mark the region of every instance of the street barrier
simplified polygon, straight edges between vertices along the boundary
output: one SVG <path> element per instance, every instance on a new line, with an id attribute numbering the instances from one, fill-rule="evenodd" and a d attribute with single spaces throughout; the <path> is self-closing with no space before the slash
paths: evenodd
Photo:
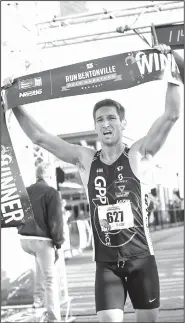
<path id="1" fill-rule="evenodd" d="M 90 218 L 85 219 L 74 220 L 68 223 L 68 240 L 66 243 L 67 247 L 66 249 L 64 245 L 64 250 L 65 258 L 71 258 L 76 255 L 80 253 L 85 249 L 90 248 L 92 249 L 92 231 L 91 227 Z M 165 210 L 157 210 L 150 213 L 148 219 L 149 227 L 150 231 L 157 230 L 161 230 L 170 227 L 182 225 L 184 222 L 184 209 L 172 207 Z"/>
<path id="2" fill-rule="evenodd" d="M 60 251 L 60 256 L 56 264 L 58 274 L 59 284 L 59 293 L 61 310 L 64 309 L 64 314 L 63 314 L 65 323 L 66 322 L 71 322 L 75 320 L 75 318 L 72 314 L 72 307 L 71 303 L 73 299 L 74 298 L 70 296 L 68 290 L 68 283 L 66 269 L 64 251 L 62 247 Z"/>
<path id="3" fill-rule="evenodd" d="M 90 218 L 85 219 L 75 220 L 74 220 L 69 223 L 68 224 L 68 230 L 69 234 L 64 236 L 69 238 L 66 242 L 65 240 L 64 249 L 65 258 L 70 258 L 80 253 L 85 249 L 88 248 L 92 248 L 92 231 L 91 227 Z"/>
<path id="4" fill-rule="evenodd" d="M 167 208 L 166 210 L 160 210 L 160 209 L 152 211 L 150 215 L 149 213 L 149 228 L 152 230 L 158 230 L 174 226 L 176 226 L 180 225 L 184 223 L 184 209 L 175 207 L 172 204 L 171 208 Z"/>

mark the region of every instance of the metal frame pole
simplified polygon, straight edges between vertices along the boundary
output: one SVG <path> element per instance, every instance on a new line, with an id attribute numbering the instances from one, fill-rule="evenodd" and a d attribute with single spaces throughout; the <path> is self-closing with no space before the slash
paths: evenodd
<path id="1" fill-rule="evenodd" d="M 126 36 L 135 35 L 135 33 L 131 32 L 132 30 L 137 29 L 144 29 L 151 28 L 152 24 L 144 26 L 136 26 L 132 27 L 125 33 L 118 34 L 118 33 L 116 30 L 104 32 L 100 32 L 89 35 L 89 34 L 79 36 L 71 37 L 64 37 L 60 39 L 52 40 L 50 41 L 38 42 L 37 45 L 42 45 L 50 43 L 50 44 L 56 42 L 62 41 L 64 42 L 72 40 L 85 38 L 102 36 L 103 35 L 111 35 L 115 34 L 115 35 L 111 37 L 101 38 L 101 40 L 105 39 L 121 37 Z M 82 42 L 100 40 L 99 37 L 98 39 L 82 40 Z M 154 26 L 163 26 L 167 24 L 168 23 L 163 23 L 162 25 L 161 23 Z M 179 24 L 184 22 L 182 21 L 177 21 L 172 24 Z M 150 31 L 144 31 L 141 33 L 150 33 Z M 80 42 L 73 42 L 73 44 L 78 43 Z M 64 44 L 67 45 L 69 44 Z"/>
<path id="2" fill-rule="evenodd" d="M 68 43 L 65 42 L 67 41 L 63 41 L 63 44 L 56 44 L 55 45 L 55 41 L 49 41 L 42 44 L 47 45 L 42 48 L 43 49 L 45 49 L 53 47 L 59 47 L 71 45 L 78 44 L 82 43 L 91 42 L 97 41 L 110 39 L 123 37 L 124 36 L 133 36 L 137 34 L 133 33 L 125 34 L 117 34 L 113 36 L 107 37 L 87 39 L 85 39 Z M 148 34 L 151 32 L 149 31 L 145 31 L 141 33 L 144 34 Z M 57 40 L 56 42 L 59 42 L 63 40 L 61 40 Z"/>
<path id="3" fill-rule="evenodd" d="M 162 8 L 160 8 L 161 5 L 165 6 L 167 5 L 171 5 L 177 3 L 182 3 L 182 1 L 155 1 L 155 3 L 149 5 L 144 5 L 136 7 L 126 8 L 125 9 L 121 8 L 120 9 L 112 10 L 107 11 L 107 10 L 95 12 L 94 13 L 82 14 L 72 15 L 65 17 L 54 17 L 53 20 L 45 21 L 37 23 L 36 26 L 38 26 L 49 23 L 50 24 L 54 22 L 62 21 L 62 22 L 71 20 L 75 20 L 73 21 L 71 21 L 70 24 L 81 23 L 83 22 L 81 21 L 75 22 L 76 19 L 93 17 L 96 16 L 102 15 L 102 20 L 105 19 L 110 19 L 110 16 L 107 15 L 113 15 L 113 17 L 116 13 L 120 13 L 119 18 L 123 16 L 121 13 L 122 12 L 126 14 L 124 16 L 129 16 L 137 14 L 143 12 L 134 12 L 137 11 L 135 10 L 147 8 L 145 9 L 157 7 L 156 8 L 155 10 L 156 12 L 157 8 L 161 11 L 162 11 Z M 127 11 L 131 11 L 131 10 L 135 11 L 131 13 L 126 13 Z M 98 20 L 101 18 L 97 17 L 95 18 Z"/>
<path id="4" fill-rule="evenodd" d="M 141 15 L 143 12 L 143 10 L 137 10 L 134 12 L 129 12 L 127 13 L 123 12 L 123 13 L 119 11 L 117 14 L 112 16 L 112 20 L 114 18 L 129 17 L 137 15 Z M 86 21 L 88 20 L 79 21 L 75 21 L 75 20 L 69 23 L 66 23 L 66 25 L 71 25 L 83 23 L 92 22 L 102 20 L 110 19 L 111 16 L 107 17 L 105 14 L 104 16 L 91 20 L 93 19 Z M 161 8 L 159 12 L 164 11 L 175 9 L 177 9 L 183 7 L 182 2 L 181 3 L 177 3 L 174 7 L 169 7 Z M 158 11 L 159 5 L 158 7 L 157 5 L 153 7 L 148 9 L 146 6 L 146 9 L 144 11 L 144 13 L 152 13 Z M 172 5 L 172 3 L 169 4 Z"/>
<path id="5" fill-rule="evenodd" d="M 50 35 L 49 39 L 47 39 L 48 34 L 47 34 L 45 29 L 46 36 L 44 33 L 44 35 L 40 34 L 40 42 L 38 39 L 37 45 L 52 44 L 52 43 L 56 45 L 57 42 L 68 42 L 67 44 L 71 43 L 70 41 L 74 40 L 78 40 L 80 39 L 83 41 L 72 42 L 73 44 L 77 43 L 81 43 L 87 41 L 91 38 L 92 42 L 99 39 L 94 39 L 92 38 L 97 37 L 102 40 L 105 39 L 112 38 L 113 34 L 115 34 L 115 37 L 120 37 L 116 34 L 117 30 L 116 25 L 114 30 L 111 30 L 111 28 L 107 26 L 108 31 L 103 31 L 94 33 L 92 29 L 92 26 L 98 27 L 95 25 L 91 25 L 91 30 L 90 30 L 84 34 L 83 33 L 80 35 L 68 37 L 64 37 L 60 38 L 60 35 L 58 38 L 54 39 L 54 35 Z M 176 15 L 176 19 L 178 19 L 177 16 L 178 11 L 184 7 L 184 3 L 181 1 L 177 3 L 179 4 L 170 8 L 164 8 L 159 12 L 163 12 L 162 16 L 160 16 L 161 20 L 161 22 L 156 25 L 160 26 L 170 23 L 166 21 L 166 16 L 164 16 L 164 12 L 169 11 L 175 10 Z M 127 28 L 127 30 L 140 29 L 151 27 L 151 25 L 147 26 L 141 26 L 135 23 L 142 15 L 146 13 L 147 12 L 142 12 L 133 23 L 132 21 Z M 65 31 L 67 35 L 67 30 L 64 29 L 64 27 L 58 27 L 57 30 L 58 33 L 63 32 Z M 116 19 L 112 20 L 114 26 L 117 22 L 120 23 L 120 17 Z M 110 35 L 107 37 L 101 37 L 104 35 Z M 102 30 L 104 26 L 106 29 L 106 25 L 102 25 Z M 122 14 L 122 17 L 127 16 L 124 14 Z M 147 17 L 149 21 L 149 19 L 150 13 Z M 165 23 L 163 23 L 164 19 L 165 17 Z M 174 23 L 181 23 L 178 21 Z M 179 13 L 181 16 L 181 11 Z M 153 20 L 151 16 L 151 21 Z M 73 30 L 70 30 L 70 34 L 71 32 Z M 182 17 L 179 18 L 182 20 Z M 157 10 L 153 10 L 153 12 L 155 11 Z M 71 26 L 69 25 L 69 27 L 73 27 Z M 43 39 L 44 37 L 45 35 L 45 39 Z M 86 25 L 82 25 L 85 26 L 86 28 Z M 131 27 L 134 26 L 134 28 Z M 126 27 L 125 30 L 126 32 Z"/>

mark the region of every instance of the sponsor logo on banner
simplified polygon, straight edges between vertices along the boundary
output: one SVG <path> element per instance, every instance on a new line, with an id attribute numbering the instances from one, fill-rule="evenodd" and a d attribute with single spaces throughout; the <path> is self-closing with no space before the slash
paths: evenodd
<path id="1" fill-rule="evenodd" d="M 39 90 L 27 91 L 28 92 L 19 93 L 19 98 L 23 97 L 27 97 L 41 95 L 42 93 L 42 89 L 37 89 Z"/>
<path id="2" fill-rule="evenodd" d="M 42 78 L 40 77 L 35 77 L 37 78 L 32 78 L 24 80 L 22 80 L 18 81 L 18 85 L 20 90 L 23 90 L 34 87 L 38 87 L 42 86 Z"/>
<path id="3" fill-rule="evenodd" d="M 94 67 L 93 63 L 90 63 L 86 64 L 87 69 L 90 69 Z"/>

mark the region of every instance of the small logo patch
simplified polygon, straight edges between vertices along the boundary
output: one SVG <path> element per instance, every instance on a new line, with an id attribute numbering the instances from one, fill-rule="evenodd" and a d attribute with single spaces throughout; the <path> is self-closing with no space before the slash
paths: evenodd
<path id="1" fill-rule="evenodd" d="M 123 180 L 123 176 L 120 172 L 120 174 L 118 174 L 118 178 L 121 182 Z"/>
<path id="2" fill-rule="evenodd" d="M 97 168 L 97 173 L 103 172 L 103 168 L 99 168 L 98 170 Z"/>
<path id="3" fill-rule="evenodd" d="M 125 188 L 125 185 L 121 185 L 123 186 L 118 186 L 118 187 L 121 192 L 122 194 Z"/>
<path id="4" fill-rule="evenodd" d="M 151 300 L 149 300 L 149 303 L 151 303 L 155 301 L 157 299 L 155 298 Z"/>
<path id="5" fill-rule="evenodd" d="M 123 166 L 118 166 L 117 169 L 119 171 L 121 171 L 123 168 Z"/>

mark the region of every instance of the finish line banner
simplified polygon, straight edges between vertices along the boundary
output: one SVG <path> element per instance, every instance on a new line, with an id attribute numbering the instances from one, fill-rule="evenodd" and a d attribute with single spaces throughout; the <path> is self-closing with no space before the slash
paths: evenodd
<path id="1" fill-rule="evenodd" d="M 149 82 L 162 79 L 163 77 L 166 64 L 170 64 L 172 75 L 175 79 L 179 78 L 178 68 L 172 54 L 164 55 L 155 50 L 151 50 L 138 51 L 115 55 L 84 62 L 74 64 L 38 73 L 28 75 L 15 79 L 13 86 L 6 91 L 8 108 L 12 108 L 16 106 L 47 100 L 65 97 L 81 95 L 93 93 L 126 89 Z"/>
<path id="2" fill-rule="evenodd" d="M 6 90 L 7 109 L 11 109 L 17 106 L 42 101 L 65 97 L 75 96 L 94 93 L 112 91 L 131 88 L 149 82 L 163 79 L 166 66 L 168 65 L 172 72 L 173 81 L 180 80 L 179 71 L 172 54 L 164 55 L 155 50 L 148 50 L 132 52 L 96 59 L 37 73 L 24 76 L 17 78 L 12 86 Z M 2 120 L 2 135 L 1 180 L 1 199 L 4 203 L 1 203 L 1 223 L 2 227 L 15 227 L 24 221 L 28 221 L 33 218 L 31 206 L 24 184 L 11 140 L 5 120 Z"/>

